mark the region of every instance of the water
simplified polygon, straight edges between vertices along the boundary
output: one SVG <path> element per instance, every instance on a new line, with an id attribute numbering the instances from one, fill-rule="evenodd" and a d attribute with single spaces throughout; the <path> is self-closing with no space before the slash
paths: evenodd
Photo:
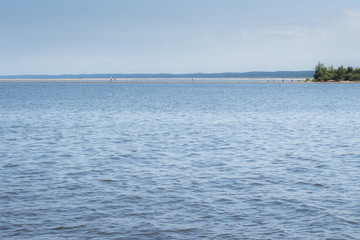
<path id="1" fill-rule="evenodd" d="M 180 83 L 0 83 L 0 239 L 360 239 L 360 84 L 280 84 Z"/>

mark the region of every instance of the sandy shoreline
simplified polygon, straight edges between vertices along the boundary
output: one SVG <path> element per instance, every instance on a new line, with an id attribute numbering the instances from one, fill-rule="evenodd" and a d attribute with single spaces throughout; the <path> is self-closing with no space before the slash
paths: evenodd
<path id="1" fill-rule="evenodd" d="M 164 79 L 158 78 L 123 78 L 112 80 L 105 78 L 88 78 L 84 79 L 78 78 L 69 79 L 0 79 L 0 83 L 64 83 L 316 83 L 316 82 L 305 82 L 306 78 L 173 78 L 169 79 L 169 78 Z M 358 83 L 360 82 L 343 81 L 341 82 L 324 82 L 327 83 Z M 322 82 L 317 82 L 318 84 Z"/>
<path id="2" fill-rule="evenodd" d="M 114 83 L 195 83 L 255 83 L 267 83 L 296 82 L 304 82 L 306 78 L 163 78 L 120 78 L 111 80 L 107 78 L 88 78 L 84 79 L 78 78 L 68 79 L 0 79 L 0 82 L 11 82 L 42 83 L 40 82 L 47 83 L 53 82 L 64 83 L 107 83 L 105 82 Z"/>

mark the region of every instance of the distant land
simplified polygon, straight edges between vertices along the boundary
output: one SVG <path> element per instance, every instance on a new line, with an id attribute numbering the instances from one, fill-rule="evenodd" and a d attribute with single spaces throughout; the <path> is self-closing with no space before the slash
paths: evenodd
<path id="1" fill-rule="evenodd" d="M 254 71 L 250 72 L 242 72 L 244 73 L 237 72 L 215 73 L 194 73 L 180 74 L 162 73 L 148 74 L 144 73 L 138 74 L 122 74 L 118 73 L 96 74 L 73 74 L 51 75 L 0 75 L 0 79 L 84 79 L 117 78 L 167 78 L 165 79 L 172 78 L 312 78 L 314 74 L 314 71 L 279 71 L 271 72 Z"/>

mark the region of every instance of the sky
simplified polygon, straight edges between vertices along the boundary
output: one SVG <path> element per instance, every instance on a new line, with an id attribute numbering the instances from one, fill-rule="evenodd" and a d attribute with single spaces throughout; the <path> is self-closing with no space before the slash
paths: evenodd
<path id="1" fill-rule="evenodd" d="M 0 75 L 29 74 L 69 74 L 92 73 L 199 73 L 262 71 L 289 71 L 312 70 L 319 61 L 329 65 L 360 66 L 360 0 L 354 0 L 125 0 L 0 0 Z"/>

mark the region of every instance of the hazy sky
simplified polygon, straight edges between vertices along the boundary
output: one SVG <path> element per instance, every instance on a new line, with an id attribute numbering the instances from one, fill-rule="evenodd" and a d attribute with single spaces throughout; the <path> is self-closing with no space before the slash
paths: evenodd
<path id="1" fill-rule="evenodd" d="M 268 71 L 287 70 L 312 70 L 319 60 L 328 65 L 360 65 L 360 0 L 355 0 L 0 0 L 0 75 L 15 74 L 110 73 L 148 73 L 169 72 L 174 73 Z"/>

